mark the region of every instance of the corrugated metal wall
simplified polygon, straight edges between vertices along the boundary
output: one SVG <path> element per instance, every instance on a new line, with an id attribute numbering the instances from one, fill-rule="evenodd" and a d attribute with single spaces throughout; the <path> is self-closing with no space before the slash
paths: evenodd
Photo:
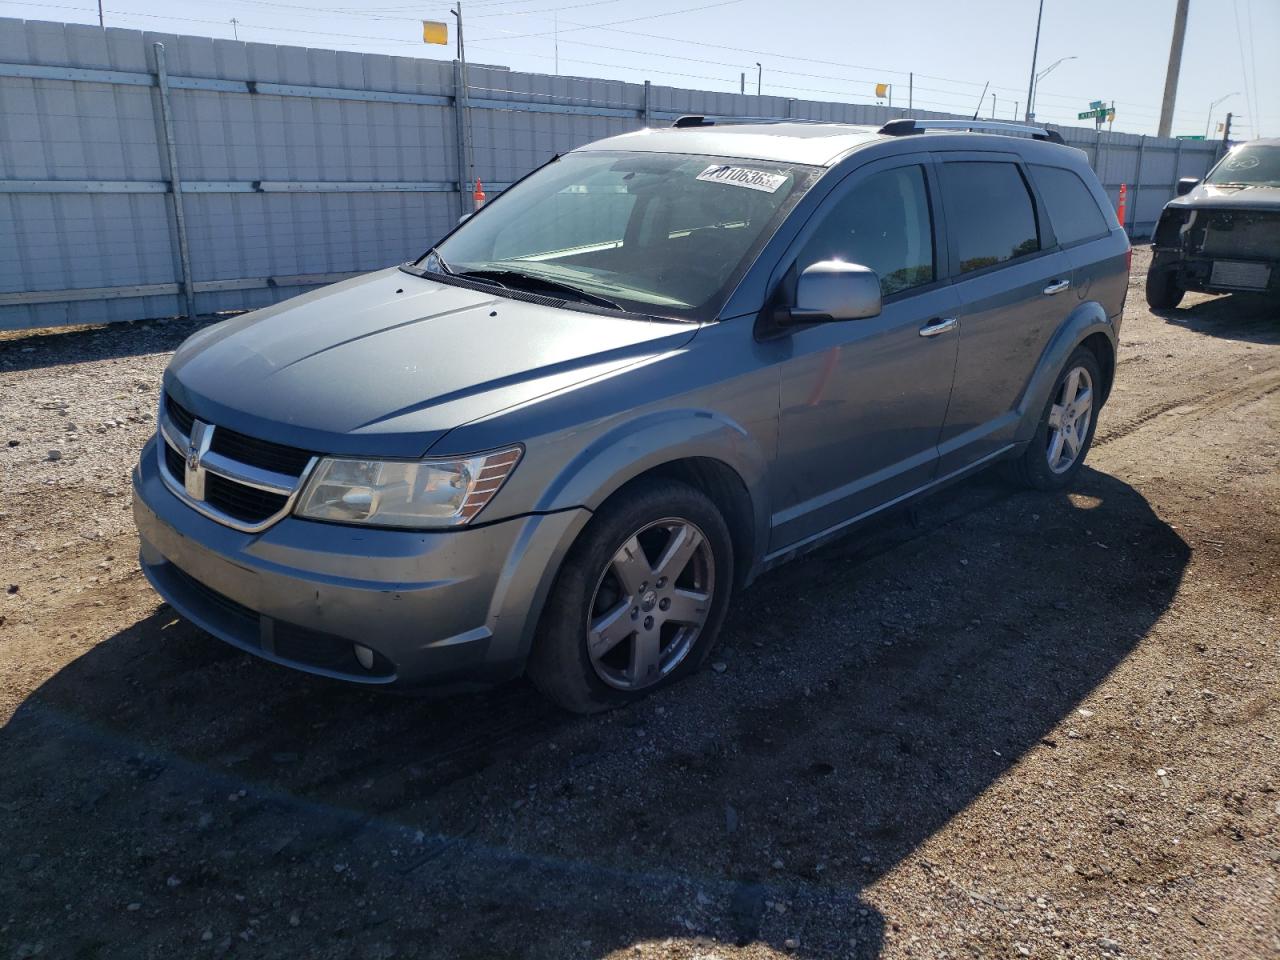
<path id="1" fill-rule="evenodd" d="M 185 313 L 184 282 L 189 279 L 198 312 L 258 307 L 351 273 L 368 271 L 415 256 L 441 236 L 466 208 L 457 187 L 479 175 L 491 194 L 552 156 L 587 142 L 687 114 L 794 117 L 876 125 L 906 112 L 901 109 L 700 91 L 606 80 L 546 76 L 471 65 L 467 79 L 467 150 L 460 149 L 455 111 L 456 65 L 439 61 L 267 45 L 80 25 L 0 19 L 0 329 L 124 320 Z M 1137 236 L 1147 235 L 1179 176 L 1201 176 L 1217 156 L 1218 146 L 1064 128 L 1067 141 L 1087 151 L 1114 201 L 1120 183 L 1128 183 L 1128 225 Z M 157 78 L 156 42 L 163 43 L 180 193 L 174 196 Z M 182 203 L 190 270 L 184 274 L 174 202 Z M 914 117 L 940 118 L 952 115 L 913 110 Z"/>

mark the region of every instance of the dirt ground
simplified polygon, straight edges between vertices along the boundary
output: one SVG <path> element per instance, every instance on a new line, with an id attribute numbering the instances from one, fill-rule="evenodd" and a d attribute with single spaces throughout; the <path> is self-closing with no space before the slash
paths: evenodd
<path id="1" fill-rule="evenodd" d="M 1274 303 L 1193 295 L 1165 317 L 1148 312 L 1141 293 L 1147 253 L 1136 251 L 1116 387 L 1077 490 L 1061 497 L 1021 492 L 986 474 L 766 577 L 734 601 L 716 672 L 710 670 L 633 708 L 589 720 L 559 714 L 522 682 L 483 695 L 434 700 L 377 694 L 292 673 L 233 650 L 174 617 L 138 573 L 128 471 L 154 425 L 157 381 L 171 351 L 197 324 L 176 321 L 2 336 L 0 347 L 0 825 L 0 957 L 574 958 L 1260 958 L 1280 956 L 1280 312 Z"/>

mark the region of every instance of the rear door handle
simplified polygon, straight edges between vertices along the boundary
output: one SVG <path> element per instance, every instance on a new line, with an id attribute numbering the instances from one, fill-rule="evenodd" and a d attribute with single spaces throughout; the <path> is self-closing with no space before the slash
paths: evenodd
<path id="1" fill-rule="evenodd" d="M 1061 279 L 1053 282 L 1044 288 L 1043 293 L 1046 295 L 1054 295 L 1066 291 L 1071 285 L 1070 279 Z"/>
<path id="2" fill-rule="evenodd" d="M 958 327 L 958 319 L 953 317 L 948 318 L 935 318 L 929 321 L 918 330 L 921 337 L 933 337 Z"/>

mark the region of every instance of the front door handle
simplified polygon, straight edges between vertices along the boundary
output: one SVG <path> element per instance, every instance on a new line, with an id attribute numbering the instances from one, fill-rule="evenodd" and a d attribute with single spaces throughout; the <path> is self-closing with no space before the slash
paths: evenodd
<path id="1" fill-rule="evenodd" d="M 933 337 L 958 327 L 958 319 L 953 317 L 948 318 L 935 318 L 929 321 L 918 330 L 921 337 Z"/>
<path id="2" fill-rule="evenodd" d="M 1061 279 L 1053 282 L 1044 288 L 1043 293 L 1046 295 L 1054 295 L 1066 291 L 1071 285 L 1070 279 Z"/>

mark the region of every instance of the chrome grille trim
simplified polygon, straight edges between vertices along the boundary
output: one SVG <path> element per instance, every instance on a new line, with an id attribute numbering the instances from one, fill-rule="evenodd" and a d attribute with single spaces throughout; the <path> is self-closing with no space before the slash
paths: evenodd
<path id="1" fill-rule="evenodd" d="M 193 452 L 192 439 L 177 426 L 169 415 L 162 392 L 158 415 L 157 460 L 161 477 L 170 492 L 199 513 L 221 524 L 246 533 L 256 533 L 267 529 L 292 511 L 295 502 L 320 457 L 312 456 L 297 478 L 239 462 L 208 450 L 217 427 L 195 418 L 192 433 L 200 433 L 198 446 Z M 227 480 L 250 488 L 284 497 L 285 501 L 279 510 L 258 522 L 248 522 L 229 515 L 197 495 L 203 490 L 203 475 L 196 481 L 189 480 L 193 469 L 188 469 L 185 477 L 175 477 L 169 469 L 165 454 L 167 445 L 187 464 L 191 464 L 193 455 L 200 471 L 215 474 Z"/>

